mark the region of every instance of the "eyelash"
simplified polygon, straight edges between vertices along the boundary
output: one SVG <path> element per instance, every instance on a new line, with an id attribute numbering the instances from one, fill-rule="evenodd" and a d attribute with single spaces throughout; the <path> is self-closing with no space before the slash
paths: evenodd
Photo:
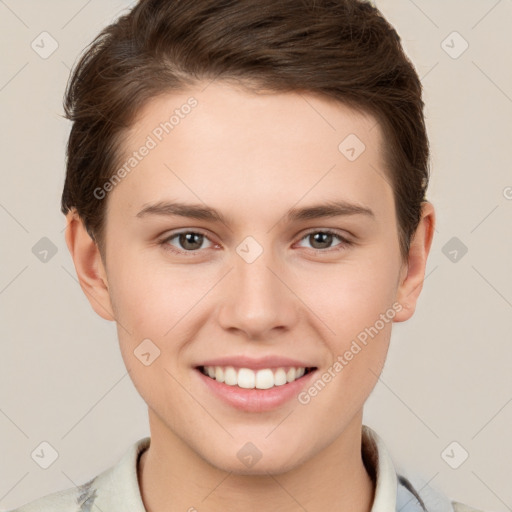
<path id="1" fill-rule="evenodd" d="M 194 257 L 204 250 L 202 249 L 187 251 L 177 249 L 170 245 L 169 242 L 180 235 L 193 233 L 194 234 L 200 234 L 213 243 L 206 234 L 199 230 L 187 230 L 183 231 L 180 231 L 173 234 L 158 242 L 164 249 L 176 254 Z M 315 229 L 308 232 L 301 237 L 299 241 L 302 241 L 312 234 L 320 233 L 325 234 L 332 235 L 339 239 L 342 242 L 333 248 L 321 249 L 315 249 L 313 248 L 309 249 L 317 253 L 328 253 L 342 250 L 353 245 L 353 243 L 341 235 L 337 231 L 330 229 Z"/>

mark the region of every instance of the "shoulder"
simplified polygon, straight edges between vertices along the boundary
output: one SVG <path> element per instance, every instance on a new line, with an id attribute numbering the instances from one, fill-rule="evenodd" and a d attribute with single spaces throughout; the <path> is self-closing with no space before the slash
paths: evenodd
<path id="1" fill-rule="evenodd" d="M 89 508 L 83 508 L 94 500 L 94 493 L 90 493 L 91 486 L 94 479 L 80 486 L 58 491 L 35 500 L 9 512 L 76 512 L 80 510 L 89 510 Z"/>
<path id="2" fill-rule="evenodd" d="M 452 504 L 454 512 L 484 512 L 482 511 L 474 508 L 462 503 L 454 501 L 452 501 Z"/>
<path id="3" fill-rule="evenodd" d="M 117 463 L 83 484 L 53 493 L 26 504 L 8 512 L 91 512 L 95 510 L 101 510 L 105 512 L 123 512 L 127 510 L 131 512 L 145 512 L 139 489 L 137 471 L 138 460 L 141 453 L 149 447 L 150 436 L 133 443 Z"/>
<path id="4" fill-rule="evenodd" d="M 471 507 L 464 503 L 449 499 L 446 495 L 439 490 L 431 486 L 416 474 L 406 477 L 401 474 L 397 474 L 398 480 L 397 505 L 397 510 L 403 512 L 483 512 L 482 510 Z"/>

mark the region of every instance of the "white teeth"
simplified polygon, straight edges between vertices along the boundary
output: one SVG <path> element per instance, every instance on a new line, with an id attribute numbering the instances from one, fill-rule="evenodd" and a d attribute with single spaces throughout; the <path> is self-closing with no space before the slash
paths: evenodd
<path id="1" fill-rule="evenodd" d="M 256 377 L 254 371 L 246 368 L 241 368 L 238 373 L 238 386 L 242 388 L 251 389 L 255 387 L 255 383 Z"/>
<path id="2" fill-rule="evenodd" d="M 282 368 L 280 368 L 275 372 L 274 377 L 274 384 L 277 386 L 283 385 L 287 383 L 286 374 L 285 370 Z"/>
<path id="3" fill-rule="evenodd" d="M 256 388 L 261 389 L 268 389 L 274 386 L 274 375 L 271 369 L 265 369 L 259 370 L 256 374 Z"/>
<path id="4" fill-rule="evenodd" d="M 219 382 L 224 383 L 230 386 L 236 386 L 247 389 L 269 389 L 275 386 L 281 386 L 298 379 L 304 375 L 307 370 L 303 367 L 296 368 L 290 367 L 287 372 L 284 367 L 276 370 L 268 369 L 263 369 L 255 371 L 251 369 L 245 368 L 236 369 L 231 366 L 224 367 L 216 366 L 203 367 L 203 373 Z"/>
<path id="5" fill-rule="evenodd" d="M 215 380 L 217 380 L 219 382 L 224 382 L 224 372 L 222 368 L 220 367 L 215 367 Z"/>
<path id="6" fill-rule="evenodd" d="M 237 374 L 236 370 L 232 367 L 228 367 L 225 369 L 224 376 L 224 382 L 228 385 L 233 386 L 237 384 Z"/>

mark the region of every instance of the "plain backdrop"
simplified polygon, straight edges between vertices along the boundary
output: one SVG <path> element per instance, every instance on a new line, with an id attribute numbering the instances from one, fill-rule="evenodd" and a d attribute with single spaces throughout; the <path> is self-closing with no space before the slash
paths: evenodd
<path id="1" fill-rule="evenodd" d="M 376 4 L 395 27 L 423 82 L 427 122 L 432 152 L 432 176 L 428 197 L 436 208 L 438 221 L 423 291 L 413 319 L 394 326 L 389 356 L 381 378 L 366 405 L 364 423 L 375 429 L 384 440 L 398 469 L 416 473 L 433 487 L 458 500 L 484 510 L 504 512 L 512 509 L 512 443 L 510 437 L 512 417 L 512 269 L 512 153 L 512 0 L 377 0 Z M 0 510 L 10 509 L 49 493 L 83 483 L 117 462 L 132 443 L 149 434 L 146 406 L 131 383 L 121 358 L 114 325 L 95 315 L 80 287 L 64 239 L 65 219 L 59 209 L 65 169 L 65 145 L 70 125 L 63 117 L 62 98 L 71 65 L 94 36 L 132 3 L 120 0 L 48 0 L 44 1 L 4 0 L 0 2 L 0 35 L 3 62 L 0 68 L 1 148 L 0 227 L 2 231 L 0 275 L 1 346 L 0 369 Z M 30 456 L 44 441 L 54 447 L 59 457 L 47 470 L 40 467 Z M 42 262 L 40 247 L 50 251 Z"/>

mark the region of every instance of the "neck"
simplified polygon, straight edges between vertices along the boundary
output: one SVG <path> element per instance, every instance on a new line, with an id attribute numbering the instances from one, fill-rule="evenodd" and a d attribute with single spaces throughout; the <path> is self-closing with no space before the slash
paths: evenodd
<path id="1" fill-rule="evenodd" d="M 284 512 L 317 512 L 334 509 L 355 512 L 371 512 L 374 494 L 374 484 L 364 465 L 361 453 L 361 423 L 358 417 L 359 422 L 349 425 L 342 435 L 313 458 L 286 473 L 261 475 L 242 475 L 224 471 L 211 465 L 197 455 L 177 437 L 167 435 L 164 442 L 159 445 L 154 442 L 163 439 L 156 437 L 153 428 L 150 446 L 140 457 L 138 468 L 139 484 L 146 512 L 176 512 L 191 511 L 210 512 L 235 509 L 250 512 L 260 511 L 264 502 L 266 510 Z"/>

